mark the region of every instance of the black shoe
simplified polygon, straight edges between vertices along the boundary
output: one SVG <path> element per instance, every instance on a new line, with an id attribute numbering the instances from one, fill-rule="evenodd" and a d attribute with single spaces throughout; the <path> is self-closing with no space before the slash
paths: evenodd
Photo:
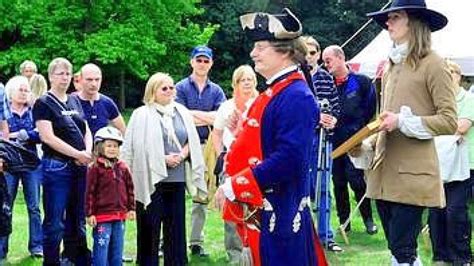
<path id="1" fill-rule="evenodd" d="M 378 228 L 377 227 L 373 222 L 374 221 L 369 220 L 365 222 L 364 222 L 366 227 L 366 231 L 369 235 L 373 235 L 377 233 L 378 232 Z"/>
<path id="2" fill-rule="evenodd" d="M 337 252 L 342 252 L 343 250 L 337 243 L 332 240 L 330 241 L 324 245 L 327 250 L 332 252 L 339 253 Z"/>
<path id="3" fill-rule="evenodd" d="M 207 257 L 210 255 L 204 251 L 206 250 L 204 250 L 202 246 L 196 245 L 190 245 L 191 253 L 193 256 L 196 255 L 200 257 Z"/>
<path id="4" fill-rule="evenodd" d="M 31 255 L 32 258 L 36 258 L 39 259 L 44 257 L 42 256 L 44 256 L 42 251 L 38 251 L 36 252 L 32 252 Z"/>

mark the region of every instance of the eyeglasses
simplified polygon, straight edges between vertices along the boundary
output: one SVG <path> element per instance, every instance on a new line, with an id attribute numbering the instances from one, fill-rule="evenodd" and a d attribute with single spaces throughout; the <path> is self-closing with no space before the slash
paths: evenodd
<path id="1" fill-rule="evenodd" d="M 57 73 L 53 73 L 53 75 L 58 76 L 64 76 L 71 77 L 72 75 L 71 73 L 67 72 L 59 72 Z"/>
<path id="2" fill-rule="evenodd" d="M 210 62 L 210 60 L 206 59 L 196 59 L 196 62 L 199 63 L 209 64 Z"/>
<path id="3" fill-rule="evenodd" d="M 169 90 L 171 91 L 175 89 L 175 87 L 173 86 L 164 86 L 166 87 L 162 87 L 161 89 L 164 93 L 165 92 Z"/>
<path id="4" fill-rule="evenodd" d="M 309 51 L 308 53 L 312 56 L 316 55 L 318 52 L 316 51 Z"/>

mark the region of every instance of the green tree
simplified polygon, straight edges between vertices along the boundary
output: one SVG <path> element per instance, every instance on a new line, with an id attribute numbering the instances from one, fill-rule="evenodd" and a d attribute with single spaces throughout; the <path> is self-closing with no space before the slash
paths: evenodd
<path id="1" fill-rule="evenodd" d="M 133 96 L 131 102 L 136 104 L 136 99 L 141 97 L 136 90 L 125 91 L 125 80 L 144 80 L 151 74 L 158 71 L 167 72 L 174 76 L 181 76 L 188 63 L 188 54 L 190 49 L 197 44 L 206 43 L 215 31 L 215 27 L 209 24 L 197 24 L 190 19 L 204 12 L 197 5 L 197 0 L 123 1 L 110 0 L 98 1 L 85 0 L 81 1 L 30 1 L 0 1 L 0 10 L 3 15 L 0 19 L 0 32 L 2 38 L 0 44 L 0 71 L 6 75 L 10 76 L 17 72 L 17 67 L 24 59 L 34 60 L 44 74 L 48 64 L 54 57 L 62 56 L 71 60 L 76 70 L 85 63 L 94 62 L 102 67 L 106 84 L 112 87 L 121 87 L 121 104 L 125 105 L 125 95 Z"/>

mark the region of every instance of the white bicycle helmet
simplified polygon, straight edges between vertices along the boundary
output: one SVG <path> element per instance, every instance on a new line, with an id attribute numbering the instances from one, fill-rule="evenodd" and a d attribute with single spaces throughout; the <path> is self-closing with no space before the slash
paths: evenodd
<path id="1" fill-rule="evenodd" d="M 107 126 L 102 128 L 97 131 L 94 137 L 94 144 L 96 144 L 105 140 L 114 140 L 119 142 L 119 145 L 123 143 L 123 138 L 122 133 L 116 128 L 111 126 Z"/>

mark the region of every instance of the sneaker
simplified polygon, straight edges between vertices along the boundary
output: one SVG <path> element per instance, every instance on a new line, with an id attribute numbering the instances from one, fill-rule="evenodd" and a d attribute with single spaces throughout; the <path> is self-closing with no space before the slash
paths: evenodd
<path id="1" fill-rule="evenodd" d="M 191 253 L 194 257 L 196 255 L 200 257 L 207 257 L 210 255 L 204 251 L 206 250 L 204 250 L 202 246 L 196 245 L 190 245 Z"/>
<path id="2" fill-rule="evenodd" d="M 329 242 L 325 245 L 324 245 L 328 251 L 335 252 L 335 253 L 342 252 L 343 250 L 335 241 L 331 240 L 332 241 L 327 241 Z"/>
<path id="3" fill-rule="evenodd" d="M 43 258 L 43 256 L 44 256 L 42 251 L 35 251 L 37 252 L 33 252 L 30 254 L 32 258 L 36 258 L 40 259 L 38 258 Z"/>
<path id="4" fill-rule="evenodd" d="M 373 235 L 377 233 L 378 232 L 378 228 L 377 227 L 373 222 L 372 220 L 367 220 L 369 221 L 364 222 L 366 228 L 366 232 L 370 235 Z"/>
<path id="5" fill-rule="evenodd" d="M 133 262 L 133 258 L 130 256 L 123 255 L 122 258 L 122 262 L 127 263 Z"/>

